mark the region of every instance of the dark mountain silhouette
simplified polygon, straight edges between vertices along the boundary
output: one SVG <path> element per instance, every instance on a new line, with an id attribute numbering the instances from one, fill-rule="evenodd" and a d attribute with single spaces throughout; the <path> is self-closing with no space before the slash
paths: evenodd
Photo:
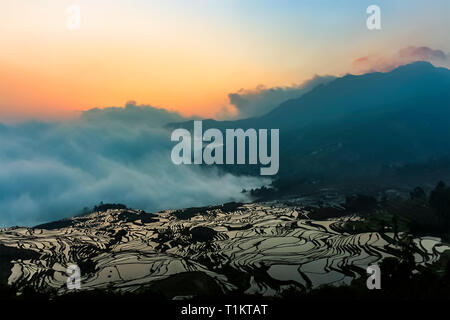
<path id="1" fill-rule="evenodd" d="M 332 181 L 330 180 L 372 179 L 381 175 L 396 175 L 403 170 L 405 176 L 437 170 L 450 167 L 450 70 L 436 67 L 426 62 L 416 62 L 385 73 L 373 73 L 361 75 L 348 75 L 317 87 L 299 98 L 284 102 L 277 108 L 262 117 L 233 121 L 220 121 L 208 120 L 203 122 L 204 131 L 207 127 L 224 128 L 280 128 L 280 169 L 278 177 L 283 180 L 315 179 Z M 254 166 L 228 166 L 228 170 L 243 173 L 259 173 Z M 181 127 L 192 128 L 192 123 L 186 122 Z"/>

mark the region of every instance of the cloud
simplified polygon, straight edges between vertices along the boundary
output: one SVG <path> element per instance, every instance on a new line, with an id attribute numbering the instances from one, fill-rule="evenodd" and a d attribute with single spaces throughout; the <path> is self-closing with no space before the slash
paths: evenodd
<path id="1" fill-rule="evenodd" d="M 354 60 L 352 65 L 353 69 L 356 73 L 381 72 L 388 72 L 399 66 L 411 63 L 417 61 L 427 61 L 437 66 L 450 67 L 450 54 L 447 54 L 441 50 L 435 50 L 425 46 L 419 47 L 410 46 L 402 49 L 392 56 L 386 56 L 374 55 L 361 57 Z"/>
<path id="2" fill-rule="evenodd" d="M 421 60 L 426 61 L 447 62 L 448 59 L 450 59 L 450 56 L 446 54 L 441 50 L 434 50 L 427 47 L 410 47 L 405 48 L 401 49 L 398 54 L 400 58 L 412 61 Z"/>
<path id="3" fill-rule="evenodd" d="M 223 173 L 213 168 L 202 168 L 198 166 L 177 166 L 171 163 L 170 152 L 173 144 L 170 140 L 170 132 L 164 129 L 164 125 L 175 120 L 186 120 L 178 114 L 149 106 L 138 106 L 134 103 L 128 103 L 125 108 L 94 109 L 83 113 L 79 119 L 72 121 L 48 122 L 30 122 L 11 125 L 0 125 L 0 144 L 2 148 L 0 152 L 0 226 L 23 225 L 29 226 L 78 214 L 83 207 L 91 207 L 101 201 L 108 202 L 123 203 L 131 207 L 152 211 L 168 208 L 177 208 L 226 202 L 232 200 L 248 200 L 241 190 L 261 185 L 268 182 L 259 178 L 249 177 L 240 177 Z"/>
<path id="4" fill-rule="evenodd" d="M 268 88 L 262 85 L 259 86 L 251 90 L 242 89 L 235 93 L 228 94 L 230 105 L 222 108 L 219 112 L 216 117 L 221 120 L 230 119 L 238 119 L 261 116 L 271 111 L 285 101 L 296 98 L 311 90 L 318 85 L 328 82 L 335 78 L 331 76 L 315 76 L 315 77 L 299 85 L 294 85 L 286 87 L 278 87 Z"/>
<path id="5" fill-rule="evenodd" d="M 90 122 L 95 122 L 99 121 L 102 122 L 118 124 L 122 123 L 127 124 L 134 123 L 134 125 L 139 125 L 155 127 L 161 127 L 168 123 L 187 120 L 177 112 L 173 111 L 173 112 L 167 110 L 146 105 L 141 105 L 137 106 L 135 101 L 130 101 L 125 104 L 125 107 L 109 107 L 100 109 L 98 108 L 91 109 L 82 113 L 80 119 L 81 121 Z"/>

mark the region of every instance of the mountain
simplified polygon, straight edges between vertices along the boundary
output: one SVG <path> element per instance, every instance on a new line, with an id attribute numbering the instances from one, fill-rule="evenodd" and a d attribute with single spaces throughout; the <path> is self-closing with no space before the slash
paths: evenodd
<path id="1" fill-rule="evenodd" d="M 221 129 L 230 128 L 280 128 L 280 164 L 279 179 L 316 179 L 328 181 L 335 180 L 370 179 L 402 170 L 411 171 L 413 167 L 417 167 L 416 173 L 449 167 L 450 139 L 450 69 L 438 68 L 427 62 L 416 62 L 385 73 L 372 73 L 361 75 L 348 75 L 319 86 L 297 99 L 287 101 L 264 116 L 236 121 L 220 121 L 208 120 L 203 123 L 204 128 L 213 127 Z M 251 166 L 234 166 L 226 169 L 236 172 L 258 174 Z M 185 123 L 181 125 L 192 129 L 192 123 Z M 412 171 L 404 176 L 413 176 Z"/>
<path id="2" fill-rule="evenodd" d="M 435 109 L 440 113 L 439 106 L 444 107 L 449 111 L 450 95 L 450 70 L 443 68 L 436 68 L 426 62 L 418 62 L 403 66 L 387 73 L 372 73 L 358 76 L 348 75 L 331 82 L 326 85 L 321 85 L 298 99 L 287 101 L 257 121 L 265 124 L 274 123 L 284 129 L 299 129 L 315 125 L 327 125 L 350 117 L 353 122 L 357 122 L 359 117 L 375 116 L 397 111 L 407 112 L 414 108 Z"/>

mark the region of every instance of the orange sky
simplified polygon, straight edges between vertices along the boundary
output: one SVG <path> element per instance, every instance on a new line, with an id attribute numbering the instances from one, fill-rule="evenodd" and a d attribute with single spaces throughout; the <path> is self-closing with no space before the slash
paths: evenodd
<path id="1" fill-rule="evenodd" d="M 385 51 L 411 44 L 411 37 L 420 38 L 421 31 L 413 28 L 407 31 L 400 29 L 397 33 L 374 34 L 367 31 L 364 24 L 364 6 L 337 7 L 338 12 L 329 12 L 303 2 L 282 1 L 286 6 L 276 6 L 276 1 L 265 7 L 254 1 L 240 2 L 236 0 L 212 1 L 201 0 L 183 1 L 134 0 L 130 1 L 84 0 L 71 1 L 61 0 L 2 0 L 0 4 L 0 120 L 31 117 L 44 118 L 72 117 L 80 111 L 95 107 L 122 106 L 129 100 L 178 111 L 186 115 L 198 114 L 213 117 L 228 101 L 227 95 L 242 88 L 251 89 L 261 84 L 268 86 L 284 86 L 302 82 L 316 74 L 342 74 L 349 71 L 352 59 L 378 51 Z M 67 30 L 66 23 L 68 16 L 65 11 L 69 4 L 79 4 L 81 11 L 81 29 L 74 31 Z M 319 14 L 330 15 L 321 20 L 314 17 Z M 423 30 L 424 37 L 431 30 Z M 440 40 L 430 44 L 441 45 Z"/>

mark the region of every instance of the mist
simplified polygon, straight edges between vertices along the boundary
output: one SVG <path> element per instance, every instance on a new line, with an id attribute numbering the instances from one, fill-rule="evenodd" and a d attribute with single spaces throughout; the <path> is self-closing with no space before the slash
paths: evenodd
<path id="1" fill-rule="evenodd" d="M 138 106 L 132 102 L 121 108 L 94 109 L 83 113 L 80 118 L 72 121 L 38 122 L 29 122 L 10 125 L 0 125 L 0 227 L 16 225 L 29 226 L 76 215 L 85 207 L 91 207 L 101 201 L 125 204 L 130 207 L 148 211 L 223 203 L 227 201 L 250 201 L 240 190 L 260 186 L 268 182 L 258 177 L 237 176 L 222 172 L 216 168 L 204 168 L 192 165 L 177 166 L 172 163 L 170 153 L 173 144 L 170 140 L 170 132 L 164 127 L 167 123 L 187 119 L 176 113 L 148 106 Z"/>

